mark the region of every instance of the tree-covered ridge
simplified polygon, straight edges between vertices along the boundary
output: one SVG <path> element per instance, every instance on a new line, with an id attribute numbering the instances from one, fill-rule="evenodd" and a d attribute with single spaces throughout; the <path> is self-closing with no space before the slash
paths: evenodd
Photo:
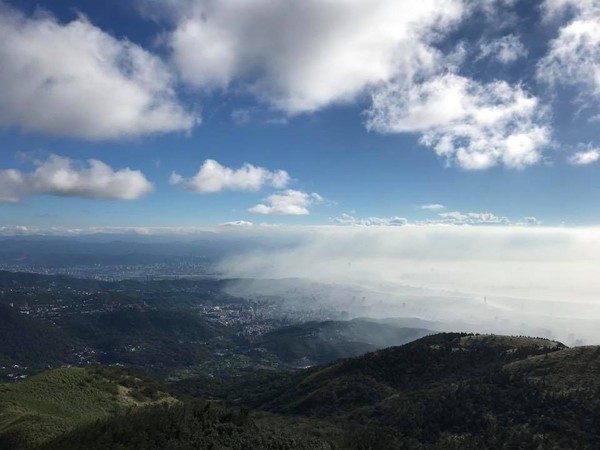
<path id="1" fill-rule="evenodd" d="M 600 399 L 596 382 L 586 387 L 577 382 L 578 390 L 569 392 L 557 388 L 553 381 L 568 376 L 574 380 L 588 377 L 600 363 L 600 352 L 596 348 L 583 351 L 565 348 L 561 343 L 534 338 L 454 334 L 441 334 L 427 337 L 400 347 L 386 349 L 340 362 L 310 374 L 281 393 L 279 397 L 263 406 L 282 413 L 307 415 L 328 420 L 338 424 L 352 424 L 358 434 L 355 443 L 365 439 L 364 444 L 382 448 L 473 448 L 585 448 L 600 441 Z M 540 382 L 541 371 L 547 375 L 548 382 Z M 588 365 L 587 372 L 576 369 L 582 364 Z"/>
<path id="2" fill-rule="evenodd" d="M 529 356 L 556 351 L 565 347 L 561 344 L 546 340 L 500 337 L 488 337 L 484 338 L 463 333 L 444 333 L 425 337 L 402 346 L 388 348 L 338 362 L 312 373 L 282 394 L 281 398 L 266 406 L 279 410 L 281 405 L 282 411 L 307 413 L 311 411 L 314 405 L 340 411 L 340 406 L 346 401 L 351 407 L 363 397 L 372 399 L 385 398 L 388 393 L 398 390 L 414 390 L 433 383 L 454 383 L 496 372 L 506 363 L 522 359 Z M 340 385 L 353 387 L 338 396 Z M 326 401 L 320 397 L 335 397 L 336 401 Z M 547 346 L 539 344 L 547 341 Z"/>
<path id="3" fill-rule="evenodd" d="M 70 431 L 79 426 L 93 423 L 99 419 L 110 417 L 124 412 L 131 408 L 159 403 L 173 403 L 177 401 L 161 384 L 151 379 L 121 368 L 100 366 L 91 368 L 69 368 L 57 369 L 34 376 L 21 382 L 0 388 L 0 448 L 33 448 L 50 439 Z"/>
<path id="4" fill-rule="evenodd" d="M 0 427 L 2 439 L 17 448 L 17 444 L 37 442 L 50 449 L 144 449 L 148 448 L 309 449 L 537 449 L 594 448 L 600 440 L 600 394 L 597 381 L 591 382 L 600 364 L 600 350 L 596 347 L 569 349 L 557 342 L 533 338 L 446 333 L 424 337 L 414 342 L 294 373 L 269 371 L 229 380 L 192 379 L 171 384 L 177 393 L 177 402 L 160 385 L 140 376 L 114 368 L 78 369 L 49 372 L 38 377 L 60 378 L 51 383 L 40 383 L 35 377 L 10 387 L 0 397 L 11 408 L 26 408 L 25 414 Z M 72 411 L 81 394 L 91 388 L 91 400 Z M 232 409 L 201 398 L 222 398 L 239 406 Z M 74 374 L 85 374 L 93 380 L 88 385 Z M 34 399 L 50 385 L 53 389 L 42 395 L 43 403 Z M 41 440 L 35 433 L 53 430 Z M 37 395 L 28 394 L 32 381 Z M 131 408 L 146 404 L 149 408 Z"/>
<path id="5" fill-rule="evenodd" d="M 234 382 L 201 383 L 197 380 L 182 381 L 174 387 L 187 393 L 203 396 L 214 394 L 230 402 L 265 409 L 301 423 L 308 418 L 328 424 L 331 441 L 340 448 L 357 449 L 394 449 L 398 448 L 447 449 L 513 448 L 536 449 L 592 448 L 600 439 L 600 392 L 597 379 L 592 381 L 600 366 L 599 347 L 567 348 L 560 343 L 544 339 L 513 336 L 469 335 L 462 333 L 445 333 L 426 337 L 399 347 L 390 348 L 282 377 L 263 373 Z M 572 386 L 565 390 L 565 381 Z"/>
<path id="6" fill-rule="evenodd" d="M 131 411 L 124 415 L 101 421 L 60 437 L 40 448 L 47 450 L 74 450 L 78 449 L 95 450 L 113 449 L 118 450 L 134 449 L 155 450 L 219 449 L 242 450 L 250 449 L 279 450 L 328 450 L 333 448 L 331 444 L 322 440 L 270 425 L 263 422 L 259 424 L 250 417 L 248 409 L 227 409 L 214 403 L 195 401 L 193 402 L 160 406 Z"/>

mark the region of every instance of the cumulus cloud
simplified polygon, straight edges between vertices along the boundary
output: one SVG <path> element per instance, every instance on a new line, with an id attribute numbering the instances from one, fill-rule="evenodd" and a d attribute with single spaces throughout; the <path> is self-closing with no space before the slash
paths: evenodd
<path id="1" fill-rule="evenodd" d="M 431 203 L 433 204 L 422 204 L 420 207 L 421 209 L 426 210 L 438 210 L 445 209 L 445 206 L 441 204 Z"/>
<path id="2" fill-rule="evenodd" d="M 416 73 L 427 72 L 439 64 L 439 52 L 431 45 L 464 17 L 466 8 L 462 0 L 425 0 L 407 3 L 395 0 L 351 1 L 292 0 L 252 1 L 228 0 L 191 0 L 183 2 L 162 2 L 146 0 L 145 4 L 168 10 L 175 23 L 174 28 L 167 38 L 173 61 L 184 80 L 202 90 L 225 89 L 234 84 L 264 100 L 274 107 L 290 114 L 313 111 L 334 103 L 351 101 L 367 88 L 393 79 L 413 77 Z"/>
<path id="3" fill-rule="evenodd" d="M 512 34 L 510 34 L 494 40 L 484 42 L 480 44 L 480 53 L 478 58 L 485 58 L 490 57 L 495 59 L 504 64 L 509 64 L 528 54 L 527 50 L 518 37 Z"/>
<path id="4" fill-rule="evenodd" d="M 260 203 L 249 209 L 249 212 L 257 214 L 292 215 L 308 215 L 310 206 L 320 203 L 324 201 L 323 197 L 316 193 L 308 193 L 296 190 L 289 189 L 284 191 L 273 194 L 264 199 L 264 203 Z"/>
<path id="5" fill-rule="evenodd" d="M 547 17 L 553 18 L 568 10 L 575 16 L 560 28 L 557 37 L 550 42 L 548 53 L 539 61 L 537 69 L 537 78 L 553 86 L 558 85 L 571 86 L 577 88 L 580 94 L 578 100 L 591 105 L 591 101 L 597 102 L 600 97 L 600 3 L 593 0 L 547 0 L 544 4 Z"/>
<path id="6" fill-rule="evenodd" d="M 55 155 L 51 155 L 47 160 L 35 162 L 36 168 L 33 172 L 24 172 L 14 169 L 0 170 L 0 202 L 18 202 L 31 195 L 42 194 L 70 197 L 80 197 L 102 199 L 133 200 L 143 196 L 152 190 L 153 186 L 140 171 L 127 168 L 118 170 L 114 170 L 102 161 L 91 159 L 85 165 L 67 158 Z"/>
<path id="7" fill-rule="evenodd" d="M 377 217 L 357 218 L 351 215 L 345 213 L 338 217 L 334 218 L 333 221 L 334 222 L 341 225 L 360 226 L 402 226 L 407 224 L 408 220 L 405 218 L 396 216 L 390 217 Z"/>
<path id="8" fill-rule="evenodd" d="M 173 61 L 185 82 L 203 91 L 218 89 L 250 93 L 284 113 L 291 114 L 314 111 L 332 104 L 352 101 L 365 94 L 372 95 L 373 105 L 367 112 L 367 128 L 384 133 L 421 133 L 421 144 L 431 147 L 448 161 L 467 169 L 483 169 L 500 164 L 513 168 L 521 168 L 540 162 L 543 148 L 550 142 L 550 130 L 545 122 L 539 101 L 521 86 L 501 81 L 482 83 L 455 73 L 463 63 L 465 51 L 442 52 L 437 45 L 474 11 L 483 9 L 486 14 L 509 8 L 514 1 L 496 1 L 471 4 L 462 0 L 425 0 L 408 4 L 394 0 L 353 1 L 335 0 L 323 3 L 319 0 L 225 1 L 189 0 L 184 2 L 145 0 L 144 4 L 169 12 L 173 27 L 166 37 Z M 482 45 L 481 53 L 508 64 L 527 53 L 516 35 L 511 34 Z M 231 115 L 236 123 L 249 123 L 249 110 L 237 110 Z"/>
<path id="9" fill-rule="evenodd" d="M 573 165 L 587 165 L 595 162 L 600 159 L 600 149 L 591 149 L 589 150 L 576 152 L 568 158 L 568 162 Z"/>
<path id="10" fill-rule="evenodd" d="M 129 41 L 116 39 L 93 25 L 83 16 L 64 25 L 48 14 L 41 13 L 29 18 L 0 2 L 0 100 L 0 126 L 19 128 L 28 131 L 96 140 L 120 138 L 148 134 L 190 130 L 199 119 L 185 110 L 177 100 L 174 90 L 174 77 L 159 58 Z"/>
<path id="11" fill-rule="evenodd" d="M 541 158 L 542 149 L 550 142 L 550 130 L 543 122 L 542 111 L 537 98 L 529 94 L 520 86 L 513 86 L 503 81 L 484 84 L 453 73 L 447 73 L 429 79 L 421 83 L 407 85 L 394 83 L 388 84 L 373 95 L 373 105 L 368 112 L 367 127 L 372 130 L 384 133 L 421 133 L 421 143 L 432 148 L 440 156 L 466 169 L 484 169 L 500 164 L 513 168 L 521 168 L 537 163 Z"/>
<path id="12" fill-rule="evenodd" d="M 246 163 L 240 169 L 234 169 L 223 166 L 216 161 L 211 159 L 207 159 L 200 168 L 197 174 L 190 178 L 186 178 L 174 172 L 171 174 L 169 182 L 173 185 L 181 185 L 188 190 L 202 194 L 219 192 L 224 190 L 243 191 L 257 191 L 265 186 L 271 186 L 278 189 L 283 188 L 289 183 L 290 178 L 287 172 L 283 170 L 272 171 Z"/>

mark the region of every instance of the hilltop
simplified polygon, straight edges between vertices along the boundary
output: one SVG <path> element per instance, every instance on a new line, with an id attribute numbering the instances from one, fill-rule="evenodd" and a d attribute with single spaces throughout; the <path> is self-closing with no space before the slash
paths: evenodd
<path id="1" fill-rule="evenodd" d="M 346 444 L 354 448 L 511 448 L 512 442 L 522 448 L 576 448 L 600 442 L 600 424 L 598 420 L 598 382 L 588 382 L 600 365 L 600 350 L 596 347 L 572 350 L 557 342 L 534 338 L 446 333 L 426 337 L 399 347 L 385 349 L 309 371 L 272 391 L 269 399 L 259 407 L 274 413 L 319 419 L 353 431 L 353 438 Z"/>
<path id="2" fill-rule="evenodd" d="M 482 336 L 459 333 L 443 333 L 422 338 L 402 346 L 388 348 L 341 361 L 312 372 L 278 398 L 266 405 L 267 409 L 283 412 L 301 413 L 311 415 L 341 414 L 344 410 L 365 402 L 374 404 L 399 391 L 419 390 L 432 385 L 448 385 L 452 387 L 457 383 L 485 376 L 498 371 L 505 364 L 534 355 L 543 354 L 565 348 L 562 344 L 549 340 L 486 335 Z"/>

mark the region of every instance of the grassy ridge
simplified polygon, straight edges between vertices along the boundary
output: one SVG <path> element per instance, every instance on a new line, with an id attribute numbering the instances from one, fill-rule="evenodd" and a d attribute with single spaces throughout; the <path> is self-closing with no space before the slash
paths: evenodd
<path id="1" fill-rule="evenodd" d="M 89 424 L 99 419 L 107 418 L 133 407 L 163 402 L 176 402 L 173 398 L 163 390 L 158 383 L 118 368 L 98 367 L 96 368 L 71 368 L 57 369 L 34 376 L 20 383 L 0 388 L 0 448 L 30 448 L 82 425 Z"/>

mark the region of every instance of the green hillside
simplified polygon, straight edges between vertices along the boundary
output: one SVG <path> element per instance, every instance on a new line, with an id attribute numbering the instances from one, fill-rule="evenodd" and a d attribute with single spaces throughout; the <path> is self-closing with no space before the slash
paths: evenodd
<path id="1" fill-rule="evenodd" d="M 192 366 L 199 362 L 209 360 L 212 352 L 219 342 L 229 342 L 231 331 L 222 326 L 208 321 L 196 314 L 181 311 L 159 310 L 140 311 L 132 309 L 69 317 L 58 323 L 64 331 L 73 338 L 96 350 L 99 364 L 123 364 L 150 375 L 160 377 L 177 368 Z M 216 338 L 216 342 L 207 347 L 206 342 Z"/>
<path id="2" fill-rule="evenodd" d="M 323 366 L 293 372 L 263 371 L 229 380 L 182 380 L 171 385 L 178 394 L 177 400 L 157 382 L 117 368 L 65 369 L 54 370 L 3 388 L 0 392 L 0 448 L 81 449 L 182 449 L 203 448 L 226 449 L 440 449 L 595 449 L 600 439 L 600 347 L 568 348 L 558 342 L 537 338 L 445 333 L 425 337 L 401 346 L 388 348 Z M 235 409 L 204 400 L 214 396 L 239 405 Z"/>
<path id="3" fill-rule="evenodd" d="M 40 322 L 6 305 L 0 304 L 0 366 L 7 366 L 15 364 L 40 367 L 62 363 L 71 362 L 73 352 L 76 342 L 63 331 Z"/>
<path id="4" fill-rule="evenodd" d="M 338 413 L 362 403 L 363 396 L 366 401 L 374 402 L 400 390 L 417 390 L 435 383 L 454 384 L 466 380 L 484 376 L 498 371 L 503 364 L 530 356 L 554 351 L 566 347 L 553 341 L 490 336 L 472 336 L 456 333 L 449 333 L 429 336 L 401 346 L 384 349 L 355 358 L 344 360 L 311 373 L 277 399 L 269 408 L 285 412 L 309 414 L 319 414 L 330 410 Z"/>
<path id="5" fill-rule="evenodd" d="M 309 371 L 301 378 L 290 379 L 288 385 L 278 387 L 279 393 L 262 405 L 263 409 L 286 415 L 308 417 L 326 421 L 347 431 L 344 448 L 458 448 L 462 449 L 497 448 L 589 448 L 600 441 L 600 399 L 597 381 L 590 383 L 600 364 L 600 352 L 597 348 L 569 349 L 559 343 L 542 339 L 496 336 L 471 336 L 463 334 L 438 334 L 404 345 L 345 360 L 323 368 Z"/>
<path id="6" fill-rule="evenodd" d="M 207 402 L 192 402 L 184 404 L 168 405 L 133 411 L 125 415 L 102 421 L 60 437 L 41 448 L 45 450 L 104 450 L 108 449 L 117 450 L 133 449 L 154 450 L 222 449 L 235 450 L 329 450 L 335 448 L 326 441 L 285 428 L 279 428 L 274 423 L 257 422 L 250 416 L 247 410 L 226 409 L 216 404 Z"/>
<path id="7" fill-rule="evenodd" d="M 72 368 L 58 369 L 43 373 L 16 384 L 0 387 L 0 448 L 30 448 L 75 428 L 125 411 L 133 407 L 158 403 L 172 403 L 177 402 L 157 382 L 122 369 L 109 367 L 98 367 L 94 368 Z"/>

